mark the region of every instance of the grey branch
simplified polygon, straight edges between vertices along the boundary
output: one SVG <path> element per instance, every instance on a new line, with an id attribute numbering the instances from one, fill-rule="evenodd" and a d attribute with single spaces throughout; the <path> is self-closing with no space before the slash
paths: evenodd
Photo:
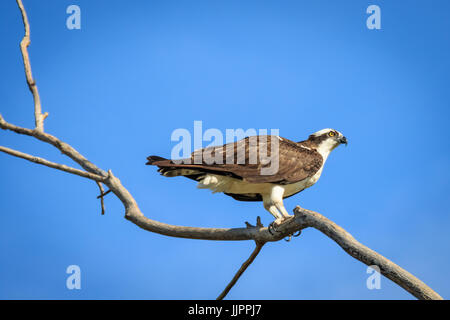
<path id="1" fill-rule="evenodd" d="M 35 111 L 34 109 L 35 119 L 35 129 L 39 131 L 44 131 L 44 121 L 48 114 L 49 113 L 42 114 L 42 111 L 40 97 L 36 83 L 34 79 L 33 79 L 31 66 L 27 47 L 31 44 L 30 33 L 30 28 L 28 20 L 27 14 L 21 0 L 16 0 L 17 3 L 21 12 L 23 22 L 25 30 L 25 33 L 20 45 L 22 55 L 24 64 L 26 78 L 28 86 L 33 96 Z"/>
<path id="2" fill-rule="evenodd" d="M 96 183 L 98 186 L 100 191 L 100 195 L 96 198 L 100 198 L 101 204 L 101 214 L 104 215 L 105 211 L 104 201 L 104 197 L 107 193 L 104 192 L 104 189 L 102 183 L 98 181 L 96 181 Z"/>
<path id="3" fill-rule="evenodd" d="M 21 1 L 17 0 L 23 19 L 25 27 L 25 36 L 21 45 L 25 68 L 27 81 L 35 99 L 36 128 L 33 130 L 17 126 L 6 122 L 0 114 L 0 128 L 4 130 L 10 130 L 16 133 L 26 135 L 52 145 L 82 167 L 85 171 L 61 165 L 17 151 L 3 147 L 1 151 L 27 160 L 91 179 L 104 184 L 120 199 L 124 206 L 125 218 L 145 230 L 163 235 L 182 238 L 209 240 L 223 240 L 227 241 L 254 240 L 258 245 L 249 258 L 240 269 L 232 281 L 219 298 L 230 289 L 255 258 L 264 244 L 268 242 L 278 241 L 308 227 L 312 227 L 320 231 L 340 245 L 351 256 L 368 265 L 377 265 L 383 275 L 390 279 L 419 299 L 442 299 L 439 295 L 421 281 L 402 268 L 357 241 L 347 232 L 333 222 L 316 212 L 296 207 L 294 216 L 277 228 L 277 232 L 273 235 L 259 222 L 254 226 L 247 224 L 247 228 L 203 228 L 171 225 L 153 220 L 144 216 L 130 192 L 123 186 L 121 182 L 110 170 L 106 172 L 92 163 L 70 145 L 43 131 L 43 120 L 46 116 L 41 114 L 39 98 L 35 84 L 32 78 L 28 55 L 26 48 L 29 44 L 29 26 L 27 17 Z"/>
<path id="4" fill-rule="evenodd" d="M 11 155 L 17 157 L 22 158 L 26 160 L 52 168 L 67 172 L 73 174 L 90 179 L 96 181 L 103 181 L 105 178 L 101 176 L 84 171 L 61 164 L 55 163 L 39 157 L 34 156 L 15 150 L 2 146 L 0 146 L 0 151 Z"/>
<path id="5" fill-rule="evenodd" d="M 296 223 L 303 226 L 312 227 L 320 231 L 334 241 L 351 256 L 369 266 L 375 265 L 379 267 L 382 274 L 409 292 L 418 299 L 425 300 L 442 300 L 443 298 L 424 283 L 410 273 L 381 255 L 373 250 L 365 246 L 359 242 L 350 234 L 342 228 L 330 220 L 316 212 L 302 208 L 298 206 L 294 209 Z"/>
<path id="6" fill-rule="evenodd" d="M 50 144 L 57 148 L 60 152 L 64 154 L 80 165 L 84 169 L 89 172 L 105 177 L 107 176 L 107 173 L 103 170 L 100 169 L 89 161 L 70 145 L 49 134 L 39 130 L 34 130 L 17 126 L 12 124 L 5 121 L 0 113 L 0 128 L 6 130 L 10 130 L 19 134 L 27 135 L 35 138 L 42 141 Z"/>
<path id="7" fill-rule="evenodd" d="M 233 278 L 224 290 L 217 298 L 216 300 L 223 300 L 231 289 L 236 283 L 237 281 L 240 277 L 254 260 L 257 256 L 262 248 L 264 244 L 265 243 L 259 243 L 257 242 L 254 250 L 250 256 L 242 265 Z"/>

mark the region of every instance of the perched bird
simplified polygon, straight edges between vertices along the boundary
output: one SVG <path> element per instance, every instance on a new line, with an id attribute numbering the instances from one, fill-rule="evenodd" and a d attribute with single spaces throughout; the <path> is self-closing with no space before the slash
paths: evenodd
<path id="1" fill-rule="evenodd" d="M 347 139 L 338 131 L 331 129 L 324 129 L 310 135 L 307 140 L 296 142 L 277 136 L 269 135 L 247 137 L 239 141 L 219 146 L 205 148 L 193 152 L 190 158 L 178 160 L 171 160 L 156 156 L 148 156 L 146 165 L 155 165 L 163 176 L 170 177 L 182 176 L 198 181 L 198 188 L 209 189 L 214 192 L 221 192 L 240 201 L 262 201 L 265 209 L 276 218 L 270 226 L 274 229 L 290 216 L 283 204 L 283 199 L 294 195 L 315 184 L 321 176 L 324 165 L 331 151 L 341 144 L 347 144 Z"/>

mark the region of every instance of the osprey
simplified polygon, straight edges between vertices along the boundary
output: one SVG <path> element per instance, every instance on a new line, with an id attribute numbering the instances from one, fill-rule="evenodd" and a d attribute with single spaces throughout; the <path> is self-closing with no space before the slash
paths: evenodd
<path id="1" fill-rule="evenodd" d="M 209 189 L 215 193 L 221 192 L 240 201 L 262 201 L 264 208 L 276 218 L 270 227 L 274 228 L 290 217 L 283 204 L 283 199 L 294 195 L 315 184 L 321 176 L 324 165 L 331 151 L 341 144 L 347 144 L 347 139 L 339 131 L 332 129 L 324 129 L 310 135 L 307 140 L 296 142 L 277 136 L 257 136 L 247 137 L 238 141 L 220 146 L 204 148 L 193 152 L 190 158 L 178 160 L 171 160 L 156 156 L 148 156 L 146 165 L 154 165 L 158 167 L 158 172 L 167 177 L 183 176 L 198 181 L 198 188 Z"/>

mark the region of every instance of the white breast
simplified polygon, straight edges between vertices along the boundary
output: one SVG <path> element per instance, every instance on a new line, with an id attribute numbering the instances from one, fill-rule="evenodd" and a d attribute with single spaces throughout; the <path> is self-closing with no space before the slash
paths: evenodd
<path id="1" fill-rule="evenodd" d="M 285 189 L 284 196 L 285 197 L 292 195 L 301 191 L 313 185 L 318 181 L 322 173 L 323 165 L 314 176 L 305 179 L 295 183 L 287 185 L 284 186 Z"/>
<path id="2" fill-rule="evenodd" d="M 197 187 L 203 189 L 209 189 L 213 191 L 213 193 L 219 192 L 223 192 L 237 194 L 259 193 L 260 194 L 270 193 L 270 192 L 274 184 L 268 183 L 251 183 L 238 179 L 230 177 L 212 174 L 207 174 L 204 179 L 203 179 L 198 183 Z"/>
<path id="3" fill-rule="evenodd" d="M 274 184 L 270 183 L 251 183 L 235 178 L 212 174 L 208 174 L 199 182 L 197 187 L 201 189 L 209 189 L 214 193 L 221 192 L 237 194 L 245 194 L 254 193 L 263 195 L 266 194 L 270 194 Z M 280 186 L 284 189 L 284 197 L 290 196 L 303 190 L 315 184 L 318 180 L 322 172 L 323 165 L 318 172 L 314 176 L 292 184 Z"/>

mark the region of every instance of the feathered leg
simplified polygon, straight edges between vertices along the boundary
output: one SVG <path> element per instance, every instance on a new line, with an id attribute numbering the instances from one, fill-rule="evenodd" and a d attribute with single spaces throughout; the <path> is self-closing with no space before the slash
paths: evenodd
<path id="1" fill-rule="evenodd" d="M 283 221 L 292 216 L 286 210 L 283 203 L 284 188 L 281 186 L 274 186 L 271 191 L 270 195 L 263 196 L 263 202 L 265 209 L 269 211 L 276 219 L 269 225 L 269 232 L 276 231 L 276 229 Z"/>

